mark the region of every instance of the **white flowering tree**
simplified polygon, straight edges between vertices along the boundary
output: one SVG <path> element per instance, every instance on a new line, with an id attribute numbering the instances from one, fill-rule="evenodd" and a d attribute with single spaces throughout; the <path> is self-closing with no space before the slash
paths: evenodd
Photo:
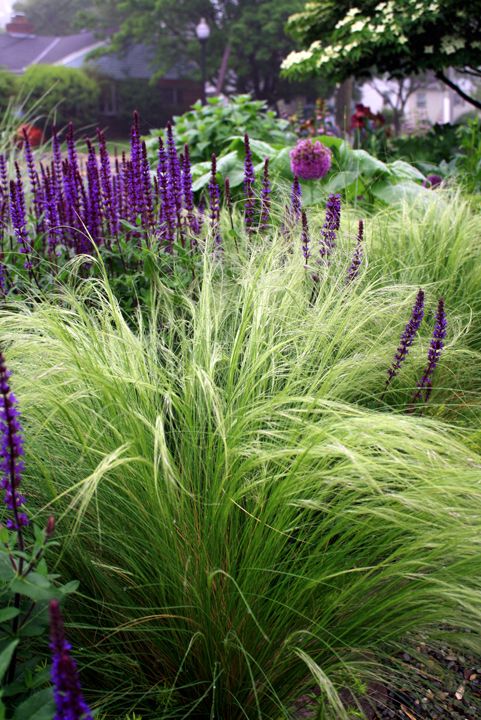
<path id="1" fill-rule="evenodd" d="M 381 2 L 374 0 L 359 0 L 355 6 L 348 0 L 315 0 L 306 3 L 304 10 L 292 16 L 288 23 L 288 30 L 303 44 L 305 49 L 290 53 L 282 63 L 282 72 L 289 77 L 301 77 L 313 74 L 326 76 L 339 82 L 349 77 L 367 78 L 378 75 L 400 78 L 430 72 L 474 106 L 481 109 L 481 102 L 461 87 L 449 76 L 447 69 L 452 68 L 473 78 L 481 78 L 481 0 L 463 3 L 458 0 L 389 0 Z"/>

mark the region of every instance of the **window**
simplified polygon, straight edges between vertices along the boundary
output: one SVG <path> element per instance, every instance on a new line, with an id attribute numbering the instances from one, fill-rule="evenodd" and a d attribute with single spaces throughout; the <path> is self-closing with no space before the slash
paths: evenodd
<path id="1" fill-rule="evenodd" d="M 427 106 L 427 101 L 426 92 L 418 92 L 416 95 L 416 107 L 419 109 L 425 109 Z"/>
<path id="2" fill-rule="evenodd" d="M 113 116 L 118 114 L 118 106 L 117 89 L 115 83 L 110 83 L 109 85 L 105 85 L 102 90 L 101 103 L 101 114 L 109 116 Z"/>

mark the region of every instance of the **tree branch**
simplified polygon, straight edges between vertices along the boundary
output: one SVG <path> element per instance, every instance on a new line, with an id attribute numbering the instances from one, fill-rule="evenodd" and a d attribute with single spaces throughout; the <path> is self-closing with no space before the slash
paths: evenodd
<path id="1" fill-rule="evenodd" d="M 435 73 L 436 77 L 453 90 L 461 97 L 467 102 L 477 108 L 481 109 L 481 102 L 472 97 L 467 94 L 457 85 L 451 80 L 440 70 Z"/>

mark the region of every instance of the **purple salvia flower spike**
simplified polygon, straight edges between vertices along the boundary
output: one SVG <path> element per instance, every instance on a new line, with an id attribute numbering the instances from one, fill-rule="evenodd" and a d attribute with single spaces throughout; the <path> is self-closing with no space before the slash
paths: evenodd
<path id="1" fill-rule="evenodd" d="M 103 130 L 97 129 L 97 133 L 100 159 L 100 180 L 102 201 L 102 205 L 104 209 L 104 215 L 107 235 L 112 235 L 116 230 L 115 214 L 114 207 L 112 181 L 112 174 L 110 158 L 107 148 L 105 136 Z"/>
<path id="2" fill-rule="evenodd" d="M 167 124 L 167 146 L 168 168 L 171 186 L 171 192 L 174 202 L 177 218 L 177 223 L 180 228 L 180 215 L 182 207 L 182 194 L 181 171 L 180 161 L 177 151 L 171 122 Z"/>
<path id="3" fill-rule="evenodd" d="M 297 222 L 301 218 L 302 202 L 302 192 L 298 177 L 295 176 L 292 184 L 291 193 L 291 197 L 290 214 L 293 221 Z"/>
<path id="4" fill-rule="evenodd" d="M 306 268 L 307 266 L 310 255 L 310 237 L 308 224 L 307 217 L 305 210 L 301 210 L 301 217 L 302 226 L 301 239 L 302 251 L 304 258 Z"/>
<path id="5" fill-rule="evenodd" d="M 161 204 L 159 212 L 160 216 L 160 235 L 166 244 L 165 252 L 172 253 L 175 236 L 176 217 L 175 202 L 172 193 L 172 186 L 169 175 L 167 154 L 161 137 L 159 137 L 159 144 L 158 157 L 159 159 L 157 172 Z"/>
<path id="6" fill-rule="evenodd" d="M 385 384 L 385 391 L 398 373 L 413 343 L 424 316 L 424 302 L 425 296 L 424 292 L 421 288 L 417 294 L 416 300 L 411 312 L 411 316 L 402 333 L 398 347 L 392 363 L 388 371 L 388 377 Z"/>
<path id="7" fill-rule="evenodd" d="M 337 234 L 340 226 L 341 200 L 339 194 L 330 194 L 326 204 L 326 212 L 324 224 L 321 230 L 320 247 L 319 247 L 321 259 L 324 260 L 330 256 L 336 244 Z"/>
<path id="8" fill-rule="evenodd" d="M 4 154 L 0 154 L 0 192 L 3 197 L 7 199 L 8 193 L 8 174 L 7 163 L 6 158 Z"/>
<path id="9" fill-rule="evenodd" d="M 52 655 L 52 664 L 51 675 L 56 711 L 54 720 L 94 720 L 91 711 L 84 699 L 81 687 L 76 663 L 71 654 L 71 644 L 66 640 L 63 621 L 58 600 L 52 600 L 49 607 L 50 615 L 50 647 Z"/>
<path id="10" fill-rule="evenodd" d="M 255 180 L 255 175 L 249 138 L 247 132 L 244 137 L 245 156 L 244 165 L 244 192 L 245 196 L 244 211 L 244 216 L 245 226 L 248 233 L 254 232 L 255 198 L 254 188 Z"/>
<path id="11" fill-rule="evenodd" d="M 87 166 L 88 203 L 87 227 L 92 238 L 95 243 L 99 243 L 101 239 L 101 199 L 99 169 L 97 158 L 94 147 L 91 142 L 87 140 L 88 153 Z"/>
<path id="12" fill-rule="evenodd" d="M 20 246 L 19 251 L 26 256 L 24 264 L 25 269 L 32 271 L 32 263 L 30 257 L 31 244 L 26 225 L 25 206 L 22 183 L 21 179 L 15 183 L 14 179 L 10 181 L 10 213 L 13 226 L 18 242 Z"/>
<path id="13" fill-rule="evenodd" d="M 353 282 L 357 278 L 362 260 L 364 251 L 363 248 L 364 226 L 363 220 L 359 220 L 357 239 L 356 246 L 350 266 L 347 273 L 346 282 L 347 285 Z"/>
<path id="14" fill-rule="evenodd" d="M 435 323 L 428 353 L 428 360 L 421 379 L 417 385 L 417 389 L 413 396 L 411 403 L 411 408 L 420 400 L 424 399 L 424 403 L 428 401 L 432 390 L 432 378 L 439 361 L 444 345 L 447 329 L 447 320 L 445 312 L 444 299 L 440 298 L 438 304 Z"/>
<path id="15" fill-rule="evenodd" d="M 265 157 L 261 193 L 261 206 L 260 225 L 261 229 L 266 229 L 269 224 L 270 218 L 271 198 L 270 200 L 271 186 L 269 178 L 269 159 Z"/>
<path id="16" fill-rule="evenodd" d="M 154 215 L 151 178 L 150 171 L 150 167 L 148 159 L 147 148 L 145 141 L 142 141 L 141 148 L 142 175 L 144 204 L 143 205 L 143 221 L 144 227 L 150 231 L 152 230 L 154 223 Z"/>
<path id="17" fill-rule="evenodd" d="M 210 224 L 215 246 L 215 252 L 222 250 L 222 241 L 219 230 L 220 220 L 220 192 L 216 177 L 217 171 L 217 163 L 215 154 L 212 154 L 211 163 L 211 175 L 208 187 L 210 204 Z"/>
<path id="18" fill-rule="evenodd" d="M 131 219 L 134 223 L 138 214 L 143 214 L 143 191 L 141 175 L 141 151 L 139 112 L 135 110 L 133 114 L 133 123 L 131 127 L 130 140 L 130 145 L 131 151 L 130 155 L 131 169 L 130 173 L 131 179 L 129 185 L 129 199 L 132 210 Z"/>
<path id="19" fill-rule="evenodd" d="M 191 160 L 188 146 L 187 143 L 184 147 L 184 151 L 182 167 L 182 181 L 184 201 L 184 205 L 187 212 L 187 218 L 190 229 L 193 234 L 197 235 L 199 230 L 198 223 L 194 210 L 194 199 L 192 187 Z M 194 239 L 192 243 L 193 248 L 196 244 Z"/>
<path id="20" fill-rule="evenodd" d="M 12 513 L 12 518 L 7 520 L 7 527 L 19 533 L 19 548 L 23 550 L 23 541 L 22 528 L 29 524 L 28 516 L 21 509 L 25 502 L 25 498 L 20 494 L 19 489 L 24 469 L 23 457 L 24 453 L 22 431 L 20 420 L 20 414 L 17 407 L 17 401 L 9 383 L 10 373 L 7 369 L 4 356 L 0 352 L 0 428 L 1 434 L 0 459 L 0 468 L 2 476 L 1 485 L 4 491 L 4 502 Z"/>

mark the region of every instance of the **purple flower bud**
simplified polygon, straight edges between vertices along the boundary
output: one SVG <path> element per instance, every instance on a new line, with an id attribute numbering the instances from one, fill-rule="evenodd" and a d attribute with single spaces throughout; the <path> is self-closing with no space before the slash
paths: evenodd
<path id="1" fill-rule="evenodd" d="M 432 390 L 432 378 L 435 370 L 440 358 L 444 344 L 443 342 L 446 336 L 447 328 L 447 321 L 444 304 L 444 299 L 440 298 L 438 304 L 435 323 L 428 353 L 428 360 L 421 379 L 417 385 L 417 389 L 412 398 L 411 407 L 418 401 L 424 399 L 424 403 L 428 401 Z"/>
<path id="2" fill-rule="evenodd" d="M 269 178 L 269 159 L 265 157 L 261 193 L 261 207 L 260 226 L 262 229 L 266 229 L 270 220 L 270 215 L 271 201 L 270 197 L 271 191 L 271 186 Z"/>
<path id="3" fill-rule="evenodd" d="M 351 263 L 350 267 L 349 267 L 346 279 L 346 284 L 349 284 L 355 280 L 358 275 L 363 256 L 363 245 L 364 225 L 363 220 L 359 220 L 357 240 L 356 246 Z"/>
<path id="4" fill-rule="evenodd" d="M 29 523 L 28 517 L 21 509 L 25 502 L 24 496 L 18 490 L 21 482 L 24 465 L 22 458 L 24 454 L 22 429 L 19 418 L 20 414 L 17 408 L 17 401 L 9 385 L 10 373 L 7 369 L 4 356 L 0 352 L 0 430 L 1 434 L 0 455 L 0 469 L 2 478 L 0 484 L 4 491 L 4 502 L 12 512 L 12 518 L 7 521 L 7 527 L 20 533 L 22 528 Z M 22 540 L 19 545 L 23 545 Z"/>
<path id="5" fill-rule="evenodd" d="M 244 214 L 245 225 L 248 232 L 252 233 L 254 229 L 255 201 L 254 187 L 255 181 L 255 175 L 249 138 L 247 132 L 244 137 L 245 152 L 244 171 L 244 191 L 245 195 Z"/>
<path id="6" fill-rule="evenodd" d="M 301 210 L 302 229 L 301 238 L 302 250 L 305 261 L 305 266 L 307 267 L 308 262 L 310 255 L 310 238 L 307 217 L 305 210 Z"/>
<path id="7" fill-rule="evenodd" d="M 295 176 L 292 184 L 291 193 L 291 197 L 290 214 L 293 220 L 297 221 L 301 218 L 302 200 L 302 192 L 298 177 Z"/>
<path id="8" fill-rule="evenodd" d="M 49 607 L 50 613 L 50 647 L 52 655 L 52 666 L 51 673 L 56 711 L 54 720 L 93 720 L 93 716 L 83 696 L 76 663 L 70 654 L 71 646 L 66 640 L 63 621 L 58 601 L 52 600 Z"/>
<path id="9" fill-rule="evenodd" d="M 388 370 L 388 377 L 386 381 L 385 388 L 386 389 L 398 373 L 402 364 L 406 358 L 410 348 L 413 343 L 424 316 L 424 292 L 421 288 L 417 294 L 416 300 L 411 312 L 411 316 L 403 331 L 392 365 Z"/>
<path id="10" fill-rule="evenodd" d="M 216 158 L 215 154 L 212 154 L 211 163 L 211 175 L 208 187 L 210 204 L 210 224 L 214 240 L 216 252 L 222 249 L 221 245 L 222 241 L 219 230 L 220 220 L 220 192 L 216 177 L 217 169 Z"/>

